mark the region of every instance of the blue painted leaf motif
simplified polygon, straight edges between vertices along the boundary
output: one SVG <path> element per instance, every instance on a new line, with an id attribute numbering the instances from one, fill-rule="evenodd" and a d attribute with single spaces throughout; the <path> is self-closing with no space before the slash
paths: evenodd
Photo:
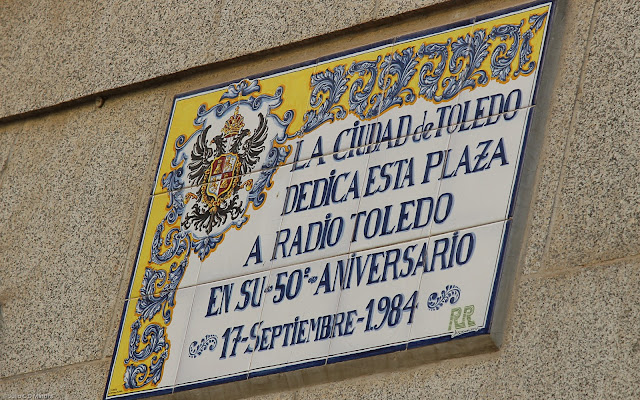
<path id="1" fill-rule="evenodd" d="M 181 168 L 173 170 L 168 173 L 163 175 L 162 180 L 162 186 L 169 191 L 174 191 L 182 189 L 184 187 L 184 183 L 182 177 L 183 170 Z M 182 159 L 184 160 L 185 158 L 183 155 Z"/>
<path id="2" fill-rule="evenodd" d="M 168 223 L 173 224 L 177 221 L 178 217 L 182 215 L 184 211 L 184 194 L 180 189 L 184 188 L 184 183 L 182 179 L 183 169 L 179 168 L 174 170 L 162 176 L 162 186 L 169 192 L 170 200 L 168 207 L 169 210 L 166 217 Z"/>
<path id="3" fill-rule="evenodd" d="M 136 313 L 140 316 L 131 324 L 128 358 L 124 360 L 125 368 L 124 384 L 126 388 L 138 388 L 152 382 L 157 384 L 162 376 L 162 369 L 164 362 L 168 356 L 169 344 L 166 340 L 166 332 L 164 327 L 156 323 L 151 323 L 145 327 L 141 338 L 139 331 L 142 321 L 149 321 L 161 311 L 164 323 L 168 325 L 171 320 L 171 309 L 175 304 L 175 297 L 176 289 L 184 274 L 188 261 L 188 254 L 180 264 L 173 263 L 169 270 L 168 279 L 165 271 L 146 267 L 140 292 L 141 296 L 136 303 Z M 146 360 L 152 355 L 149 368 L 146 363 L 134 364 Z M 138 351 L 141 339 L 145 347 Z M 160 293 L 155 296 L 156 288 L 160 288 Z"/>
<path id="4" fill-rule="evenodd" d="M 166 348 L 159 356 L 153 356 L 149 367 L 145 364 L 133 364 L 126 366 L 124 377 L 124 387 L 128 389 L 134 389 L 142 387 L 152 382 L 156 384 L 159 382 L 162 376 L 162 369 L 165 361 L 168 356 Z"/>
<path id="5" fill-rule="evenodd" d="M 523 34 L 522 41 L 520 49 L 519 64 L 518 69 L 514 72 L 514 76 L 525 75 L 531 72 L 535 69 L 535 61 L 530 61 L 531 55 L 533 50 L 530 41 L 534 36 L 532 32 L 529 30 Z M 528 62 L 528 64 L 525 68 L 525 66 Z"/>
<path id="6" fill-rule="evenodd" d="M 381 65 L 382 71 L 378 79 L 380 87 L 384 94 L 380 107 L 379 113 L 381 114 L 388 109 L 395 105 L 402 105 L 404 102 L 411 103 L 415 102 L 416 97 L 412 89 L 407 87 L 409 82 L 417 71 L 416 67 L 418 63 L 417 56 L 413 47 L 409 47 L 399 52 L 394 52 L 391 56 L 387 55 Z M 392 76 L 396 76 L 396 80 L 392 83 Z"/>
<path id="7" fill-rule="evenodd" d="M 173 224 L 177 221 L 178 217 L 182 215 L 184 210 L 184 194 L 180 191 L 184 186 L 184 182 L 182 178 L 183 174 L 183 168 L 180 168 L 180 164 L 186 160 L 186 154 L 181 151 L 186 143 L 186 139 L 185 135 L 179 135 L 176 140 L 174 145 L 176 150 L 176 156 L 171 161 L 172 170 L 162 176 L 162 187 L 169 192 L 170 200 L 168 207 L 168 211 L 166 219 L 169 224 Z M 194 134 L 197 135 L 201 134 L 202 129 L 198 129 Z"/>
<path id="8" fill-rule="evenodd" d="M 149 357 L 153 353 L 158 353 L 170 345 L 165 340 L 165 332 L 163 327 L 157 324 L 151 324 L 146 327 L 142 335 L 142 343 L 147 345 L 137 352 L 137 349 L 140 343 L 141 336 L 139 334 L 140 324 L 139 320 L 135 320 L 131 327 L 132 334 L 130 338 L 130 343 L 128 357 L 125 361 L 125 363 L 141 361 Z"/>
<path id="9" fill-rule="evenodd" d="M 128 357 L 125 361 L 125 364 L 133 362 L 125 367 L 124 382 L 125 388 L 132 389 L 141 387 L 151 382 L 158 383 L 162 375 L 162 367 L 168 355 L 169 344 L 165 339 L 166 337 L 164 328 L 156 324 L 151 324 L 146 327 L 142 336 L 142 342 L 147 345 L 139 351 L 136 351 L 140 343 L 140 336 L 139 334 L 140 324 L 139 320 L 135 320 L 131 327 L 131 332 Z M 135 364 L 148 358 L 151 354 L 156 354 L 151 359 L 150 367 L 143 363 Z"/>
<path id="10" fill-rule="evenodd" d="M 130 365 L 126 367 L 124 377 L 124 387 L 128 389 L 134 389 L 142 386 L 147 383 L 145 379 L 147 375 L 147 366 L 144 364 L 140 364 L 138 365 Z"/>
<path id="11" fill-rule="evenodd" d="M 207 348 L 211 351 L 213 351 L 217 345 L 217 336 L 208 334 L 203 337 L 198 344 L 198 341 L 194 341 L 190 344 L 189 349 L 189 357 L 195 358 L 201 355 Z"/>
<path id="12" fill-rule="evenodd" d="M 305 112 L 303 119 L 304 123 L 296 135 L 301 136 L 311 131 L 327 121 L 334 121 L 335 118 L 342 119 L 346 118 L 346 111 L 342 106 L 336 105 L 346 91 L 348 79 L 346 76 L 345 65 L 340 65 L 335 67 L 333 71 L 329 70 L 330 69 L 311 75 L 311 85 L 313 88 L 310 98 L 310 106 L 314 109 Z M 326 92 L 326 98 L 322 95 Z"/>
<path id="13" fill-rule="evenodd" d="M 167 221 L 169 224 L 173 224 L 177 221 L 178 217 L 183 215 L 184 211 L 185 204 L 184 197 L 184 192 L 180 191 L 176 191 L 174 192 L 170 192 L 170 197 L 169 210 L 166 216 Z M 176 171 L 182 171 L 180 168 L 179 170 Z"/>
<path id="14" fill-rule="evenodd" d="M 136 305 L 136 313 L 140 315 L 140 319 L 143 321 L 150 321 L 153 317 L 164 309 L 164 306 L 162 301 L 164 296 L 156 297 L 152 296 L 141 297 L 137 300 Z M 149 285 L 153 287 L 156 285 Z M 163 313 L 164 316 L 164 310 Z"/>
<path id="15" fill-rule="evenodd" d="M 199 258 L 203 260 L 210 254 L 223 239 L 223 235 L 216 236 L 209 236 L 192 242 L 194 251 L 197 253 Z"/>
<path id="16" fill-rule="evenodd" d="M 229 85 L 226 92 L 222 95 L 220 99 L 234 99 L 240 96 L 245 96 L 250 94 L 262 90 L 257 80 L 250 80 L 244 79 L 237 83 Z"/>
<path id="17" fill-rule="evenodd" d="M 451 304 L 455 304 L 459 299 L 461 295 L 461 289 L 455 285 L 447 285 L 441 292 L 439 296 L 437 292 L 431 293 L 427 301 L 428 308 L 432 311 L 439 310 L 442 306 L 448 302 Z"/>
<path id="18" fill-rule="evenodd" d="M 508 50 L 506 43 L 499 43 L 494 49 L 491 56 L 491 63 L 492 77 L 496 77 L 501 81 L 505 82 L 511 71 L 511 64 L 517 55 L 520 39 L 520 30 L 524 22 L 523 19 L 519 25 L 503 25 L 495 27 L 490 31 L 489 38 L 492 39 L 500 38 L 504 41 L 510 39 L 513 41 Z"/>
<path id="19" fill-rule="evenodd" d="M 545 12 L 545 13 L 538 15 L 534 15 L 530 16 L 529 21 L 531 25 L 530 30 L 537 32 L 540 28 L 541 29 L 548 13 L 549 12 Z"/>
<path id="20" fill-rule="evenodd" d="M 475 88 L 477 84 L 485 84 L 489 81 L 486 72 L 480 69 L 482 63 L 488 55 L 488 49 L 489 45 L 485 29 L 481 29 L 474 32 L 473 36 L 468 34 L 459 38 L 451 44 L 452 56 L 449 61 L 449 68 L 452 76 L 445 78 L 442 83 L 444 89 L 443 96 L 436 100 L 448 100 L 454 97 L 462 90 L 466 88 Z M 468 63 L 464 63 L 468 58 Z"/>
<path id="21" fill-rule="evenodd" d="M 543 25 L 548 13 L 546 12 L 540 15 L 533 15 L 529 17 L 530 28 L 523 34 L 520 49 L 519 64 L 518 69 L 514 72 L 514 76 L 530 74 L 534 70 L 536 65 L 535 61 L 531 61 L 531 55 L 533 50 L 530 42 L 534 35 Z"/>
<path id="22" fill-rule="evenodd" d="M 159 382 L 162 376 L 162 368 L 164 363 L 168 357 L 168 353 L 165 349 L 161 355 L 152 357 L 151 363 L 150 372 L 151 381 L 155 384 Z"/>
<path id="23" fill-rule="evenodd" d="M 167 233 L 163 242 L 162 235 L 164 228 L 164 220 L 158 224 L 152 241 L 151 262 L 158 264 L 161 264 L 176 256 L 179 256 L 189 249 L 190 245 L 190 237 L 187 232 L 175 227 L 170 229 Z M 164 246 L 171 246 L 162 253 L 161 252 L 161 247 L 164 241 Z"/>
<path id="24" fill-rule="evenodd" d="M 136 313 L 141 317 L 142 321 L 151 320 L 158 312 L 162 311 L 162 315 L 165 323 L 169 323 L 171 319 L 171 308 L 175 303 L 175 294 L 178 286 L 186 270 L 188 263 L 188 255 L 178 264 L 174 262 L 170 268 L 168 278 L 165 270 L 157 270 L 147 267 L 143 279 L 142 286 L 140 290 L 141 296 L 136 303 Z M 155 293 L 160 289 L 158 294 Z"/>
<path id="25" fill-rule="evenodd" d="M 162 287 L 166 282 L 166 272 L 163 270 L 156 270 L 152 268 L 147 267 L 144 274 L 141 288 L 140 289 L 140 294 L 143 298 L 151 296 L 156 292 L 156 287 Z M 153 317 L 154 313 L 150 316 Z"/>
<path id="26" fill-rule="evenodd" d="M 363 78 L 358 78 L 352 83 L 349 95 L 349 100 L 350 110 L 355 112 L 359 116 L 364 119 L 370 118 L 377 110 L 377 104 L 373 104 L 376 100 L 372 99 L 372 106 L 368 111 L 365 111 L 370 104 L 369 99 L 375 86 L 378 69 L 378 65 L 381 59 L 379 55 L 375 61 L 367 61 L 353 62 L 348 71 L 349 76 L 357 74 L 361 77 L 368 75 L 370 77 L 365 85 Z"/>
<path id="27" fill-rule="evenodd" d="M 433 99 L 440 100 L 441 96 L 436 97 L 436 93 L 438 89 L 438 85 L 446 68 L 449 55 L 448 47 L 451 43 L 451 38 L 446 43 L 442 44 L 438 43 L 429 44 L 429 45 L 422 44 L 417 53 L 418 57 L 428 57 L 429 59 L 440 58 L 438 65 L 434 69 L 434 64 L 430 61 L 428 61 L 420 68 L 418 84 L 420 88 L 419 94 L 428 99 Z"/>

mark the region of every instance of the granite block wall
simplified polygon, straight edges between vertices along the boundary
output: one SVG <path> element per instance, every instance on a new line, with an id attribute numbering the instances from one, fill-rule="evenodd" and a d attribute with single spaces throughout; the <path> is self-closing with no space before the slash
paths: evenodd
<path id="1" fill-rule="evenodd" d="M 0 399 L 40 394 L 62 399 L 99 399 L 103 394 L 126 288 L 131 271 L 173 95 L 342 50 L 401 33 L 419 30 L 526 2 L 514 1 L 382 1 L 243 2 L 232 0 L 190 2 L 189 9 L 174 1 L 128 3 L 102 2 L 6 1 L 0 5 L 0 174 Z M 504 340 L 500 350 L 428 363 L 397 363 L 392 357 L 368 359 L 370 366 L 354 373 L 348 363 L 327 376 L 316 376 L 313 371 L 183 392 L 166 398 L 283 399 L 568 398 L 640 398 L 640 294 L 640 146 L 638 141 L 640 129 L 640 4 L 633 0 L 558 0 L 533 130 L 537 168 L 526 183 L 528 190 L 523 241 L 506 315 Z"/>

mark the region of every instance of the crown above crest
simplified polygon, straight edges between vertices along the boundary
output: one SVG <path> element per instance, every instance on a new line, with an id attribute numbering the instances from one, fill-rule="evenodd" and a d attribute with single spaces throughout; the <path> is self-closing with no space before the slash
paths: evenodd
<path id="1" fill-rule="evenodd" d="M 226 137 L 232 136 L 238 134 L 241 128 L 245 127 L 244 121 L 244 117 L 239 114 L 239 106 L 236 106 L 234 113 L 225 123 L 225 124 L 221 131 Z"/>

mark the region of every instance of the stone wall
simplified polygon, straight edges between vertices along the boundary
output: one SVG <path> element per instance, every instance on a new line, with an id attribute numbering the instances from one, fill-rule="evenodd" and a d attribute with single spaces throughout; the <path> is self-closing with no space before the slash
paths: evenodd
<path id="1" fill-rule="evenodd" d="M 99 399 L 103 394 L 119 322 L 173 96 L 180 93 L 288 65 L 402 33 L 415 31 L 524 3 L 520 1 L 407 1 L 401 6 L 386 0 L 358 2 L 346 1 L 276 2 L 224 0 L 190 2 L 188 11 L 177 1 L 145 1 L 140 4 L 105 2 L 5 1 L 0 6 L 0 144 L 0 399 L 45 393 L 61 399 Z M 315 376 L 313 370 L 184 392 L 171 398 L 277 399 L 346 398 L 620 398 L 640 398 L 640 256 L 640 83 L 640 3 L 634 0 L 569 0 L 557 2 L 533 130 L 538 168 L 525 183 L 523 242 L 505 322 L 504 341 L 499 351 L 429 363 L 419 362 L 394 370 L 394 357 L 343 365 L 327 376 Z"/>

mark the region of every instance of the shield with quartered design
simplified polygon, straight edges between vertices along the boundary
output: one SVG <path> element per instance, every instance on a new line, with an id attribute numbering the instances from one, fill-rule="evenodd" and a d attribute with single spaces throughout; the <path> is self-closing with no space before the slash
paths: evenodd
<path id="1" fill-rule="evenodd" d="M 218 204 L 227 198 L 232 194 L 231 190 L 240 179 L 239 173 L 240 167 L 237 156 L 233 154 L 225 154 L 215 159 L 211 165 L 211 182 L 206 187 L 206 203 Z"/>
<path id="2" fill-rule="evenodd" d="M 243 180 L 243 177 L 257 161 L 259 155 L 264 148 L 264 142 L 267 137 L 267 123 L 262 113 L 258 114 L 259 122 L 253 132 L 245 127 L 244 117 L 240 112 L 240 107 L 236 106 L 233 114 L 225 122 L 219 134 L 207 141 L 207 136 L 213 125 L 208 126 L 202 130 L 194 144 L 188 165 L 190 172 L 188 176 L 190 183 L 197 186 L 195 192 L 188 193 L 185 197 L 185 204 L 195 199 L 195 204 L 187 208 L 182 224 L 184 228 L 189 228 L 209 235 L 218 231 L 223 231 L 228 223 L 240 217 L 244 212 L 246 200 L 238 194 L 241 189 L 250 190 L 253 184 L 251 179 Z"/>

